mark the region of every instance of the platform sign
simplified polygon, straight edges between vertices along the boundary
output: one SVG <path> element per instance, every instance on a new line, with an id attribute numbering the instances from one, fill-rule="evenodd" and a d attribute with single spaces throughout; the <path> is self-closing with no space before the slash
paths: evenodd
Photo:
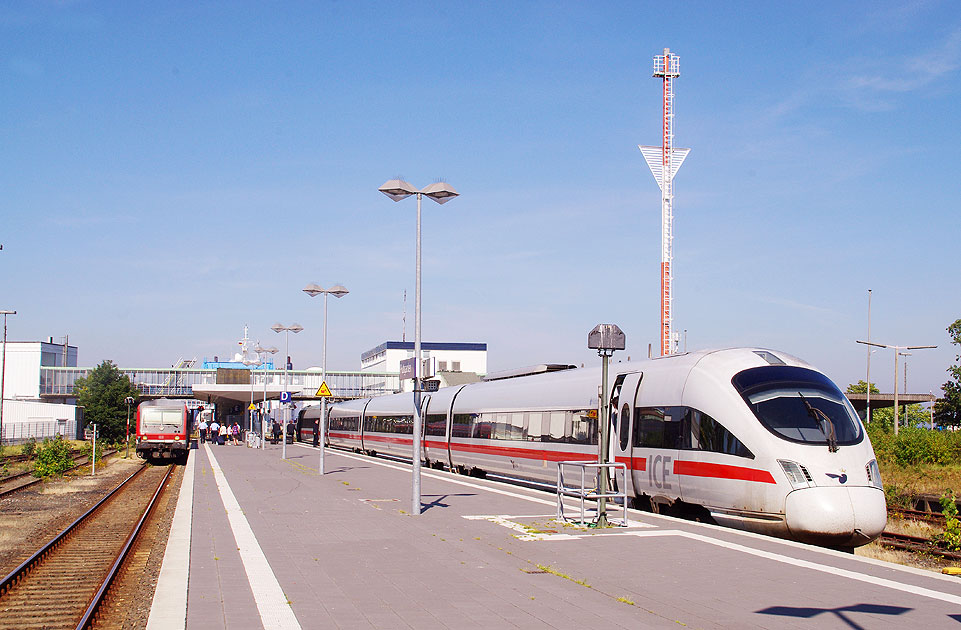
<path id="1" fill-rule="evenodd" d="M 291 394 L 292 393 L 284 391 L 286 392 L 281 392 L 280 397 L 280 402 L 283 403 L 287 403 L 291 402 Z"/>
<path id="2" fill-rule="evenodd" d="M 333 396 L 332 394 L 326 383 L 327 382 L 322 382 L 322 384 L 315 394 L 316 397 L 322 397 L 324 398 Z"/>

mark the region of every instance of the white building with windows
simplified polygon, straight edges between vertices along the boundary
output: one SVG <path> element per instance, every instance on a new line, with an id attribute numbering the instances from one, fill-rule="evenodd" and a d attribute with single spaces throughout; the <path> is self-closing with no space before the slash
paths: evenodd
<path id="1" fill-rule="evenodd" d="M 448 383 L 451 379 L 444 376 L 459 373 L 487 374 L 487 343 L 441 342 L 421 342 L 422 357 L 430 367 L 424 378 L 439 377 L 443 385 Z M 361 354 L 361 372 L 386 373 L 399 373 L 401 362 L 414 356 L 414 341 L 387 341 Z"/>
<path id="2" fill-rule="evenodd" d="M 30 437 L 41 438 L 60 434 L 71 438 L 78 433 L 76 407 L 71 404 L 53 404 L 41 400 L 41 367 L 77 367 L 77 347 L 64 344 L 55 344 L 51 337 L 48 341 L 24 342 L 7 341 L 6 346 L 0 341 L 0 354 L 5 354 L 3 375 L 2 432 L 0 439 L 5 443 L 18 442 Z"/>

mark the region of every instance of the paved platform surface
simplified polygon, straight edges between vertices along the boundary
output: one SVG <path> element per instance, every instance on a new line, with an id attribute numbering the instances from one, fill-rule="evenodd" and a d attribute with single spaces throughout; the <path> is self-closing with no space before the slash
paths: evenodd
<path id="1" fill-rule="evenodd" d="M 411 473 L 406 465 L 328 449 L 325 476 L 318 475 L 319 451 L 302 445 L 288 446 L 288 460 L 280 459 L 280 445 L 263 450 L 209 445 L 192 451 L 194 476 L 186 628 L 344 628 L 348 629 L 589 628 L 961 628 L 961 580 L 778 540 L 632 511 L 630 528 L 583 530 L 554 521 L 554 497 L 530 490 L 424 469 L 422 480 L 424 514 L 411 516 Z"/>

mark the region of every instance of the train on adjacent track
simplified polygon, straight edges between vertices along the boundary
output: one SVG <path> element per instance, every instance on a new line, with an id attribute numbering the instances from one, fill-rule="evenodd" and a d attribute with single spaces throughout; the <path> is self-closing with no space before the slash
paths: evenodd
<path id="1" fill-rule="evenodd" d="M 167 460 L 172 459 L 180 463 L 185 463 L 189 452 L 192 414 L 183 400 L 157 399 L 143 402 L 138 405 L 136 416 L 136 452 L 139 457 L 150 460 Z"/>
<path id="2" fill-rule="evenodd" d="M 863 425 L 847 398 L 826 375 L 792 355 L 758 348 L 733 348 L 671 355 L 645 361 L 613 364 L 609 375 L 611 423 L 610 460 L 626 464 L 626 493 L 635 507 L 688 516 L 741 529 L 834 548 L 850 549 L 878 538 L 886 523 L 886 506 L 877 461 Z M 598 423 L 600 367 L 572 369 L 443 388 L 422 396 L 422 455 L 428 465 L 471 474 L 494 474 L 554 484 L 557 461 L 596 461 L 598 454 Z M 410 459 L 413 455 L 413 392 L 338 403 L 330 406 L 328 445 Z M 320 408 L 310 407 L 300 413 L 298 432 L 315 425 Z"/>

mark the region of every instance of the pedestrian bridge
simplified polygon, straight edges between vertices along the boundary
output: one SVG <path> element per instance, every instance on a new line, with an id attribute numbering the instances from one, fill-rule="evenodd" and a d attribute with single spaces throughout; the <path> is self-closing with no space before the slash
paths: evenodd
<path id="1" fill-rule="evenodd" d="M 284 386 L 285 370 L 226 370 L 195 368 L 120 368 L 145 398 L 205 398 L 208 391 L 228 385 L 235 390 L 242 386 L 250 386 L 251 399 L 260 400 L 263 393 L 268 398 L 276 398 L 276 393 L 285 390 L 291 392 L 293 400 L 319 400 L 316 394 L 322 383 L 321 371 L 312 370 L 290 370 L 286 372 L 287 386 Z M 394 393 L 401 389 L 399 375 L 394 373 L 327 371 L 326 382 L 334 399 L 364 398 Z M 94 368 L 60 367 L 40 367 L 40 396 L 48 400 L 74 398 L 74 384 L 79 377 L 87 377 Z"/>

